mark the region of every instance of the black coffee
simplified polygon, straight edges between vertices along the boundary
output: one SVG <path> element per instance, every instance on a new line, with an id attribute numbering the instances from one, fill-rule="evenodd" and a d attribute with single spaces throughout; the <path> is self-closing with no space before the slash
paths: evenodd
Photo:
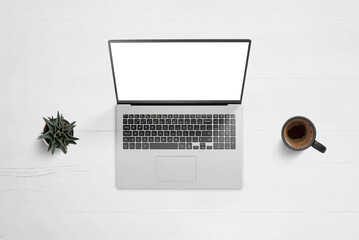
<path id="1" fill-rule="evenodd" d="M 301 125 L 296 125 L 298 126 L 293 126 L 292 128 L 288 130 L 288 136 L 292 139 L 297 139 L 301 138 L 305 136 L 306 132 L 305 126 Z"/>
<path id="2" fill-rule="evenodd" d="M 300 118 L 295 118 L 286 123 L 286 124 L 283 129 L 283 137 L 287 144 L 294 148 L 299 149 L 307 147 L 312 141 L 314 136 L 314 132 L 313 127 L 310 122 L 304 119 Z"/>

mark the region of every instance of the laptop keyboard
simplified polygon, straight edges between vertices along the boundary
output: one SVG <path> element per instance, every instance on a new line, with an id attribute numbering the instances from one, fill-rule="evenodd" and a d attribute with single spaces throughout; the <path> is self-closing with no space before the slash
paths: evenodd
<path id="1" fill-rule="evenodd" d="M 123 149 L 129 149 L 133 150 L 144 149 L 185 149 L 192 150 L 203 149 L 201 150 L 222 149 L 231 150 L 236 149 L 236 118 L 235 114 L 123 114 Z"/>

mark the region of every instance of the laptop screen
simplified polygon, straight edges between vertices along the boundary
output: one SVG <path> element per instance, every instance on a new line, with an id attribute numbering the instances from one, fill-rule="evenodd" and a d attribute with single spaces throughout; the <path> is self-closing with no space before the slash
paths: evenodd
<path id="1" fill-rule="evenodd" d="M 118 101 L 175 100 L 179 101 L 186 100 L 221 100 L 240 101 L 242 92 L 243 83 L 245 78 L 247 58 L 249 52 L 250 40 L 210 41 L 153 41 L 115 41 L 109 41 L 112 60 L 113 74 L 114 79 L 117 89 Z"/>

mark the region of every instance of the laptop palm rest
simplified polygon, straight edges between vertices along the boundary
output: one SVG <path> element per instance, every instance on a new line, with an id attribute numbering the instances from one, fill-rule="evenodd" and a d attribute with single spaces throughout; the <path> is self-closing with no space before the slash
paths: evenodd
<path id="1" fill-rule="evenodd" d="M 197 160 L 195 156 L 156 156 L 156 177 L 157 181 L 162 182 L 192 182 L 196 181 L 197 171 Z"/>

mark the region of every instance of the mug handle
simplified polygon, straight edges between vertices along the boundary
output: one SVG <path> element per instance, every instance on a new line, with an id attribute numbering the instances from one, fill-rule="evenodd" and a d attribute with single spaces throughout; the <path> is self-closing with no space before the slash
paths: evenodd
<path id="1" fill-rule="evenodd" d="M 326 149 L 326 147 L 317 141 L 315 139 L 313 143 L 311 146 L 322 153 L 325 153 Z"/>

